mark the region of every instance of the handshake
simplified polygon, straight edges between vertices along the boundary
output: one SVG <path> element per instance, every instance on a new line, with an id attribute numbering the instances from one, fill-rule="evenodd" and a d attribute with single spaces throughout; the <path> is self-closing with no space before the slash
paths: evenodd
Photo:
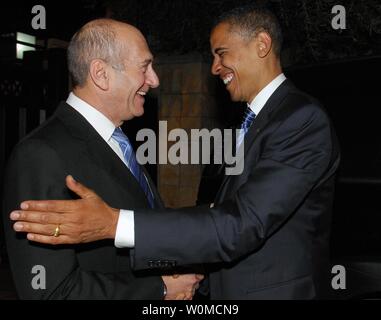
<path id="1" fill-rule="evenodd" d="M 200 274 L 176 274 L 174 275 L 168 275 L 162 276 L 162 278 L 166 288 L 166 291 L 164 299 L 167 300 L 192 300 L 196 290 L 199 288 L 199 282 L 203 280 L 204 276 Z"/>

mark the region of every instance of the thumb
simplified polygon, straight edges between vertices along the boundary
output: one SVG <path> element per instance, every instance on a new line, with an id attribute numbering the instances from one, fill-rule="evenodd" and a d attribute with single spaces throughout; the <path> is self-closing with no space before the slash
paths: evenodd
<path id="1" fill-rule="evenodd" d="M 66 185 L 69 189 L 75 193 L 80 197 L 83 199 L 85 199 L 97 197 L 96 193 L 92 190 L 83 185 L 75 180 L 71 175 L 68 175 L 66 178 Z"/>
<path id="2" fill-rule="evenodd" d="M 204 279 L 204 275 L 202 274 L 197 274 L 195 275 L 196 279 L 200 281 Z"/>

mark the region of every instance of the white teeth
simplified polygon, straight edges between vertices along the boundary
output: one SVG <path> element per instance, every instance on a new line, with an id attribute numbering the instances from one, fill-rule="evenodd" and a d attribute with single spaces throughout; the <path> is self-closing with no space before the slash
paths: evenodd
<path id="1" fill-rule="evenodd" d="M 147 93 L 143 91 L 139 91 L 136 93 L 142 96 L 145 96 L 146 94 Z"/>
<path id="2" fill-rule="evenodd" d="M 233 75 L 231 74 L 230 74 L 225 78 L 224 77 L 223 81 L 225 85 L 229 84 L 232 80 L 233 79 Z"/>

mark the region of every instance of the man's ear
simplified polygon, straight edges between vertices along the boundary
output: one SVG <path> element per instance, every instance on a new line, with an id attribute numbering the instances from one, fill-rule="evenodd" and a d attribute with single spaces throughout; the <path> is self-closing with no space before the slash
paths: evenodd
<path id="1" fill-rule="evenodd" d="M 263 58 L 267 56 L 270 52 L 272 47 L 272 40 L 270 36 L 267 32 L 262 31 L 257 34 L 255 43 L 257 55 L 261 58 Z"/>
<path id="2" fill-rule="evenodd" d="M 95 59 L 91 61 L 90 66 L 89 74 L 91 79 L 94 84 L 95 85 L 102 90 L 108 90 L 109 86 L 109 82 L 110 78 L 108 66 L 103 60 L 99 59 Z"/>

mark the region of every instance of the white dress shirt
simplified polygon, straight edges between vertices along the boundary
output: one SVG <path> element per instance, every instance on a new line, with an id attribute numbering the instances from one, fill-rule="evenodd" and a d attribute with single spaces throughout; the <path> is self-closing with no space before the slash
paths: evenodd
<path id="1" fill-rule="evenodd" d="M 129 237 L 127 242 L 126 240 L 128 235 L 134 235 L 135 233 L 133 218 L 131 215 L 133 216 L 132 210 L 120 210 L 115 239 L 115 246 L 119 248 L 127 247 L 130 248 L 134 247 L 135 243 L 135 238 Z M 249 106 L 254 113 L 258 116 L 263 107 L 274 92 L 286 79 L 285 75 L 281 73 L 262 89 L 248 106 Z M 238 141 L 242 142 L 243 138 L 243 129 L 239 137 L 238 136 Z"/>
<path id="2" fill-rule="evenodd" d="M 71 92 L 66 102 L 83 116 L 118 156 L 125 165 L 127 166 L 126 160 L 124 158 L 123 153 L 117 141 L 112 136 L 113 133 L 116 127 L 108 118 L 99 111 L 81 99 Z M 123 215 L 120 215 L 117 230 L 118 238 L 125 246 L 129 247 L 133 246 L 135 237 L 134 232 L 134 215 L 133 211 L 127 210 L 123 210 Z M 122 227 L 131 231 L 129 232 L 121 232 L 120 230 L 119 221 Z M 117 246 L 116 241 L 115 244 Z"/>
<path id="3" fill-rule="evenodd" d="M 256 116 L 256 118 L 270 97 L 274 92 L 286 79 L 285 74 L 281 73 L 260 91 L 250 104 L 248 102 L 248 107 L 253 111 Z M 243 140 L 245 135 L 244 130 L 241 130 L 237 140 L 237 150 L 241 144 Z"/>

